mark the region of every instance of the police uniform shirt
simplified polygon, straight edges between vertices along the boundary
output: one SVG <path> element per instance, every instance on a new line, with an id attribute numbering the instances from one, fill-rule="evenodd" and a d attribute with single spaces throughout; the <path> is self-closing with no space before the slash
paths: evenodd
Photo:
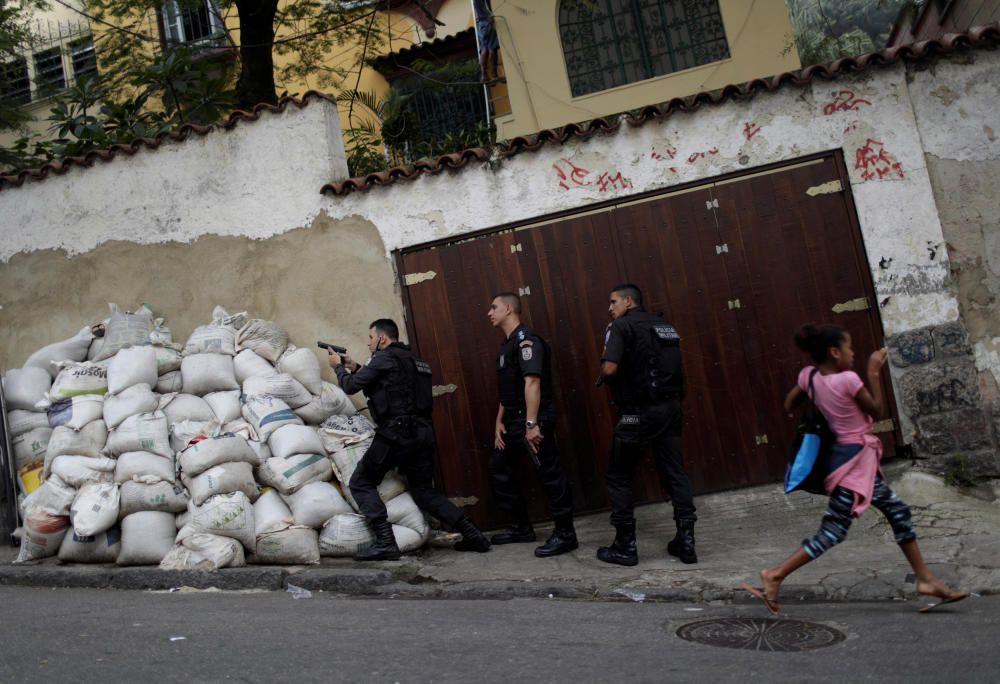
<path id="1" fill-rule="evenodd" d="M 539 376 L 541 381 L 541 396 L 539 410 L 539 414 L 554 415 L 554 405 L 551 393 L 551 365 L 548 345 L 543 339 L 522 324 L 518 326 L 502 344 L 497 359 L 499 401 L 508 410 L 522 410 L 526 409 L 524 395 L 524 376 Z"/>
<path id="2" fill-rule="evenodd" d="M 643 389 L 647 381 L 645 364 L 634 357 L 636 331 L 634 323 L 661 323 L 662 319 L 648 312 L 643 307 L 639 306 L 628 310 L 609 324 L 605 336 L 605 346 L 600 360 L 618 363 L 617 375 L 612 379 L 616 401 L 620 403 L 627 403 L 639 401 L 643 398 Z M 680 362 L 678 353 L 675 375 L 678 392 L 682 387 Z"/>

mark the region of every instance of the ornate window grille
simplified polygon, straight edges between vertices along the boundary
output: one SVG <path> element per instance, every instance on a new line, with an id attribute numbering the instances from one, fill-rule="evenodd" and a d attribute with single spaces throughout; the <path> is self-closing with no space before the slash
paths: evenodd
<path id="1" fill-rule="evenodd" d="M 168 43 L 175 44 L 213 44 L 224 34 L 224 29 L 219 11 L 214 0 L 204 0 L 194 7 L 182 7 L 175 1 L 164 2 L 161 13 L 164 40 Z"/>
<path id="2" fill-rule="evenodd" d="M 34 54 L 36 97 L 43 98 L 58 92 L 66 88 L 66 82 L 61 50 L 58 46 Z"/>
<path id="3" fill-rule="evenodd" d="M 559 25 L 563 51 L 574 97 L 592 93 L 726 59 L 730 54 L 718 0 L 562 0 L 559 9 Z"/>
<path id="4" fill-rule="evenodd" d="M 0 98 L 11 105 L 23 105 L 31 101 L 31 91 L 27 60 L 23 57 L 18 57 L 12 60 L 0 64 Z"/>
<path id="5" fill-rule="evenodd" d="M 92 38 L 89 37 L 69 45 L 72 67 L 73 79 L 78 82 L 85 77 L 93 78 L 97 76 L 97 61 Z"/>

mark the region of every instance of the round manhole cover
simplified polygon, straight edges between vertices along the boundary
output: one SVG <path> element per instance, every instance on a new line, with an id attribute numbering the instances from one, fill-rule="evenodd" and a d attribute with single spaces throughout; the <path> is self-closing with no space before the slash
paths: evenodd
<path id="1" fill-rule="evenodd" d="M 765 651 L 795 652 L 808 651 L 831 646 L 844 640 L 845 636 L 842 632 L 822 624 L 789 619 L 745 618 L 729 618 L 698 621 L 681 626 L 676 633 L 679 637 L 689 641 L 720 647 Z"/>

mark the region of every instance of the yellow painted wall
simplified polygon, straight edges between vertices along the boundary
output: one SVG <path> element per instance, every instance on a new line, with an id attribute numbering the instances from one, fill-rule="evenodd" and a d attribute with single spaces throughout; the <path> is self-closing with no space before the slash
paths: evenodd
<path id="1" fill-rule="evenodd" d="M 638 107 L 800 68 L 789 16 L 784 0 L 720 0 L 720 7 L 731 55 L 729 59 L 604 91 L 573 98 L 562 50 L 558 22 L 558 0 L 533 0 L 529 3 L 493 2 L 513 114 L 497 118 L 498 139 L 505 139 L 571 123 L 614 114 Z"/>

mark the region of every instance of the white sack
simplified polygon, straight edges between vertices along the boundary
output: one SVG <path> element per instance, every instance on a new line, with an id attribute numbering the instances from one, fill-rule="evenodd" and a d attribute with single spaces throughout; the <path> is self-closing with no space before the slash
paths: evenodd
<path id="1" fill-rule="evenodd" d="M 114 430 L 110 432 L 104 452 L 111 456 L 115 456 L 130 451 L 147 451 L 158 454 L 166 458 L 172 458 L 173 454 L 168 433 L 166 416 L 161 410 L 133 415 L 126 419 Z"/>
<path id="2" fill-rule="evenodd" d="M 221 354 L 194 354 L 183 358 L 181 367 L 183 391 L 188 394 L 202 395 L 217 391 L 240 389 L 234 374 L 233 357 Z"/>
<path id="3" fill-rule="evenodd" d="M 119 489 L 117 485 L 110 483 L 86 485 L 80 488 L 69 512 L 74 533 L 81 537 L 88 537 L 102 533 L 114 526 L 117 521 L 119 512 Z"/>
<path id="4" fill-rule="evenodd" d="M 51 465 L 51 474 L 68 485 L 74 487 L 82 487 L 88 484 L 108 483 L 113 481 L 116 467 L 116 461 L 110 458 L 69 455 L 60 455 L 54 459 Z"/>
<path id="5" fill-rule="evenodd" d="M 237 335 L 237 350 L 250 349 L 271 363 L 275 363 L 288 346 L 289 340 L 287 333 L 273 322 L 259 319 L 251 319 L 239 331 Z"/>
<path id="6" fill-rule="evenodd" d="M 330 458 L 336 478 L 344 487 L 344 495 L 353 508 L 358 509 L 349 488 L 350 480 L 359 462 L 371 444 L 370 439 L 354 445 L 331 453 Z M 389 471 L 378 486 L 378 493 L 384 502 L 388 502 L 403 493 L 406 488 L 405 481 L 394 471 Z"/>
<path id="7" fill-rule="evenodd" d="M 125 516 L 121 523 L 122 533 L 121 549 L 116 561 L 119 566 L 138 565 L 158 565 L 172 548 L 176 531 L 173 514 L 159 511 L 142 511 Z"/>
<path id="8" fill-rule="evenodd" d="M 50 557 L 56 555 L 70 525 L 70 521 L 68 515 L 54 515 L 38 509 L 26 509 L 25 517 L 22 530 L 20 551 L 15 563 L 20 563 Z"/>
<path id="9" fill-rule="evenodd" d="M 160 481 L 175 483 L 174 463 L 173 459 L 145 451 L 125 452 L 118 457 L 115 472 L 115 482 L 121 484 L 132 480 L 149 484 L 154 484 Z"/>
<path id="10" fill-rule="evenodd" d="M 285 458 L 297 454 L 326 454 L 325 449 L 315 429 L 309 426 L 301 425 L 285 425 L 274 431 L 269 437 L 267 442 L 273 456 Z"/>
<path id="11" fill-rule="evenodd" d="M 282 494 L 292 494 L 306 484 L 317 481 L 329 481 L 333 475 L 330 461 L 324 454 L 295 454 L 287 457 L 271 457 L 257 470 L 260 481 L 275 488 Z"/>
<path id="12" fill-rule="evenodd" d="M 165 325 L 165 319 L 161 317 L 154 319 L 154 328 L 149 337 L 150 343 L 154 345 L 167 345 L 172 344 L 172 333 L 169 327 Z"/>
<path id="13" fill-rule="evenodd" d="M 293 424 L 302 424 L 302 420 L 294 414 L 285 402 L 270 396 L 247 396 L 242 407 L 242 415 L 252 427 L 254 432 L 253 438 L 259 441 L 266 441 L 275 430 L 284 425 Z"/>
<path id="14" fill-rule="evenodd" d="M 180 452 L 178 459 L 183 474 L 189 477 L 194 477 L 214 466 L 229 462 L 245 462 L 255 465 L 259 465 L 260 461 L 258 456 L 243 437 L 234 435 L 222 435 L 199 441 Z"/>
<path id="15" fill-rule="evenodd" d="M 26 515 L 36 510 L 55 516 L 68 516 L 73 501 L 76 495 L 76 489 L 68 485 L 57 477 L 50 477 L 37 489 L 25 498 L 23 504 L 23 509 Z"/>
<path id="16" fill-rule="evenodd" d="M 253 509 L 249 500 L 243 492 L 212 496 L 200 506 L 189 503 L 190 520 L 177 534 L 177 542 L 198 533 L 208 533 L 236 539 L 247 549 L 253 550 L 255 546 L 255 531 Z"/>
<path id="17" fill-rule="evenodd" d="M 21 469 L 29 464 L 44 460 L 53 429 L 48 427 L 40 427 L 12 438 L 12 444 L 16 468 Z"/>
<path id="18" fill-rule="evenodd" d="M 115 303 L 109 303 L 111 315 L 105 326 L 105 332 L 99 352 L 94 360 L 98 361 L 111 357 L 125 347 L 143 345 L 148 344 L 155 326 L 152 312 L 145 304 L 134 313 L 120 310 Z"/>
<path id="19" fill-rule="evenodd" d="M 182 361 L 181 346 L 172 344 L 154 344 L 152 347 L 156 355 L 157 375 L 161 376 L 170 372 L 180 370 Z"/>
<path id="20" fill-rule="evenodd" d="M 120 551 L 121 529 L 117 525 L 104 532 L 93 536 L 78 536 L 72 529 L 68 530 L 59 548 L 58 555 L 59 560 L 65 563 L 114 563 Z"/>
<path id="21" fill-rule="evenodd" d="M 304 526 L 318 529 L 334 515 L 353 512 L 351 508 L 335 485 L 328 482 L 313 482 L 305 485 L 296 492 L 282 497 L 289 508 L 295 523 Z"/>
<path id="22" fill-rule="evenodd" d="M 251 502 L 256 500 L 259 495 L 259 489 L 254 478 L 252 466 L 248 463 L 242 462 L 233 462 L 217 465 L 192 478 L 182 475 L 182 480 L 189 492 L 193 505 L 200 506 L 207 498 L 220 494 L 226 494 L 234 492 L 243 492 Z"/>
<path id="23" fill-rule="evenodd" d="M 281 372 L 289 374 L 303 385 L 311 394 L 316 395 L 321 393 L 322 389 L 321 368 L 319 360 L 314 352 L 307 348 L 299 348 L 294 345 L 289 345 L 286 350 L 277 361 L 276 368 Z"/>
<path id="24" fill-rule="evenodd" d="M 183 378 L 180 370 L 174 370 L 160 375 L 154 388 L 156 392 L 163 394 L 180 392 L 183 387 Z"/>
<path id="25" fill-rule="evenodd" d="M 184 355 L 207 353 L 233 355 L 235 354 L 235 333 L 230 327 L 214 324 L 210 324 L 197 327 L 188 339 L 184 349 Z"/>
<path id="26" fill-rule="evenodd" d="M 246 563 L 242 545 L 237 540 L 210 534 L 194 534 L 175 545 L 159 564 L 160 569 L 173 570 L 192 570 L 211 571 L 227 567 L 243 567 Z"/>
<path id="27" fill-rule="evenodd" d="M 263 534 L 288 528 L 295 524 L 291 511 L 276 491 L 270 490 L 261 495 L 254 504 L 255 533 L 258 538 Z"/>
<path id="28" fill-rule="evenodd" d="M 253 427 L 246 420 L 241 417 L 222 426 L 220 430 L 220 434 L 228 434 L 240 436 L 247 440 L 252 440 L 257 434 Z"/>
<path id="29" fill-rule="evenodd" d="M 67 398 L 53 402 L 47 409 L 47 419 L 51 427 L 65 426 L 77 430 L 81 429 L 89 423 L 103 417 L 105 397 L 101 395 L 87 394 Z"/>
<path id="30" fill-rule="evenodd" d="M 87 362 L 62 362 L 62 367 L 47 395 L 50 402 L 63 398 L 85 394 L 97 394 L 102 395 L 108 392 L 107 364 Z"/>
<path id="31" fill-rule="evenodd" d="M 147 484 L 134 481 L 124 482 L 120 487 L 120 507 L 119 518 L 141 511 L 161 511 L 176 514 L 186 510 L 189 502 L 188 494 L 182 487 L 165 482 L 161 482 L 154 484 Z"/>
<path id="32" fill-rule="evenodd" d="M 108 440 L 108 431 L 102 419 L 90 422 L 80 430 L 75 430 L 62 426 L 53 429 L 47 446 L 45 458 L 45 471 L 46 477 L 53 461 L 59 455 L 72 455 L 96 458 L 103 456 L 103 449 Z"/>
<path id="33" fill-rule="evenodd" d="M 162 397 L 160 406 L 167 418 L 168 424 L 171 425 L 188 420 L 202 422 L 210 421 L 216 418 L 215 414 L 210 405 L 203 398 L 192 394 L 180 393 L 172 396 L 168 395 Z"/>
<path id="34" fill-rule="evenodd" d="M 10 433 L 12 439 L 38 428 L 46 428 L 50 427 L 46 413 L 35 410 L 30 410 L 15 409 L 8 411 L 7 422 Z"/>
<path id="35" fill-rule="evenodd" d="M 171 448 L 176 452 L 182 451 L 195 443 L 218 435 L 220 427 L 215 419 L 208 421 L 185 421 L 171 425 L 170 432 L 170 440 Z"/>
<path id="36" fill-rule="evenodd" d="M 285 529 L 259 535 L 256 541 L 256 549 L 253 560 L 260 564 L 281 565 L 279 564 L 292 565 L 315 564 L 320 563 L 320 553 L 318 543 L 318 535 L 316 530 L 302 526 L 293 526 Z"/>
<path id="37" fill-rule="evenodd" d="M 351 400 L 337 385 L 327 382 L 321 382 L 322 392 L 312 397 L 309 403 L 295 409 L 295 413 L 309 425 L 319 425 L 333 415 L 352 415 L 357 413 L 357 409 Z"/>
<path id="38" fill-rule="evenodd" d="M 23 365 L 41 368 L 54 377 L 58 371 L 57 364 L 63 361 L 71 361 L 78 362 L 86 360 L 89 348 L 94 337 L 89 325 L 84 327 L 74 336 L 65 340 L 48 345 L 33 353 Z"/>
<path id="39" fill-rule="evenodd" d="M 229 423 L 242 417 L 239 390 L 233 390 L 231 391 L 222 391 L 210 393 L 203 397 L 204 401 L 209 405 L 220 424 L 224 424 Z"/>
<path id="40" fill-rule="evenodd" d="M 152 386 L 158 381 L 156 350 L 150 346 L 137 346 L 121 349 L 110 361 L 107 368 L 108 392 L 112 394 L 117 394 L 129 387 L 142 383 Z"/>
<path id="41" fill-rule="evenodd" d="M 22 368 L 14 368 L 7 371 L 3 379 L 3 389 L 8 409 L 37 410 L 35 405 L 44 400 L 46 394 L 52 386 L 52 377 L 46 369 L 35 366 L 30 366 Z"/>
<path id="42" fill-rule="evenodd" d="M 334 452 L 367 440 L 374 436 L 375 430 L 374 424 L 364 415 L 357 413 L 353 415 L 332 415 L 323 422 L 320 431 L 320 435 L 326 449 L 330 453 Z"/>
<path id="43" fill-rule="evenodd" d="M 425 537 L 429 535 L 429 527 L 426 517 L 413 500 L 409 492 L 405 492 L 394 498 L 386 504 L 387 520 L 394 525 L 407 528 L 416 532 L 418 536 Z"/>
<path id="44" fill-rule="evenodd" d="M 115 395 L 109 395 L 104 399 L 103 408 L 103 417 L 108 428 L 112 430 L 118 427 L 124 420 L 133 415 L 151 412 L 157 409 L 160 398 L 158 394 L 152 391 L 149 384 L 141 383 L 132 386 Z"/>
<path id="45" fill-rule="evenodd" d="M 320 533 L 319 543 L 321 556 L 349 557 L 367 548 L 376 540 L 364 516 L 353 514 L 338 514 L 327 521 Z M 413 530 L 397 525 L 393 525 L 393 532 L 398 546 L 403 553 L 419 549 L 427 540 Z"/>
<path id="46" fill-rule="evenodd" d="M 268 376 L 255 376 L 247 379 L 243 384 L 243 394 L 250 396 L 268 395 L 283 401 L 293 409 L 307 404 L 312 401 L 312 397 L 303 385 L 287 373 L 278 373 Z"/>
<path id="47" fill-rule="evenodd" d="M 271 363 L 251 350 L 245 349 L 234 356 L 234 370 L 237 381 L 242 385 L 249 378 L 257 376 L 265 376 L 277 374 L 277 372 Z"/>

